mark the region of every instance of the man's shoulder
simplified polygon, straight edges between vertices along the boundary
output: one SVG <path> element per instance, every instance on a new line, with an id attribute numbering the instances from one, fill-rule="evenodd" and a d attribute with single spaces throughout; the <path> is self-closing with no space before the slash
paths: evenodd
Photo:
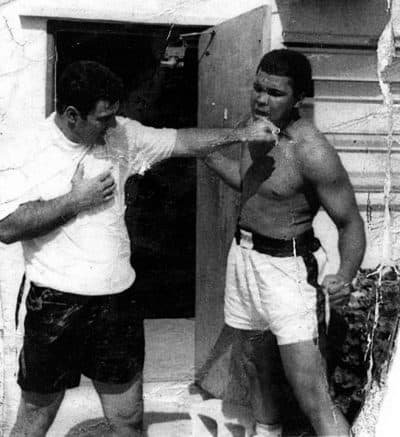
<path id="1" fill-rule="evenodd" d="M 111 138 L 118 138 L 118 141 L 122 141 L 127 140 L 130 142 L 134 142 L 138 136 L 145 128 L 139 121 L 123 116 L 116 116 L 116 127 L 110 130 Z"/>
<path id="2" fill-rule="evenodd" d="M 336 150 L 329 142 L 323 133 L 316 128 L 312 123 L 306 120 L 301 120 L 301 122 L 297 125 L 293 135 L 294 137 L 296 159 L 299 163 L 304 174 L 309 176 L 333 172 L 341 166 L 339 157 Z"/>
<path id="3" fill-rule="evenodd" d="M 288 132 L 292 142 L 296 145 L 295 150 L 298 158 L 305 159 L 322 159 L 325 155 L 329 155 L 333 153 L 336 153 L 334 147 L 329 142 L 325 136 L 317 127 L 307 120 L 299 119 Z"/>
<path id="4" fill-rule="evenodd" d="M 138 121 L 125 116 L 118 116 L 116 117 L 117 129 L 138 129 L 143 128 L 143 125 Z"/>
<path id="5" fill-rule="evenodd" d="M 165 141 L 167 145 L 171 141 L 175 142 L 176 134 L 177 130 L 173 128 L 164 128 L 147 126 L 136 120 L 125 117 L 118 116 L 116 119 L 117 124 L 115 129 L 110 130 L 111 138 L 118 138 L 122 141 L 128 141 L 129 146 L 141 147 L 146 146 L 152 143 L 157 143 L 159 148 Z"/>
<path id="6" fill-rule="evenodd" d="M 154 127 L 146 125 L 137 120 L 128 117 L 122 116 L 117 116 L 116 119 L 117 124 L 116 128 L 119 129 L 130 132 L 143 133 L 164 133 L 166 129 L 171 130 L 175 129 L 168 128 Z"/>
<path id="7" fill-rule="evenodd" d="M 289 137 L 294 141 L 299 144 L 311 144 L 322 141 L 326 141 L 325 137 L 313 123 L 306 119 L 300 118 L 286 128 L 286 131 Z"/>
<path id="8" fill-rule="evenodd" d="M 132 148 L 136 147 L 137 141 L 138 136 L 140 132 L 141 125 L 138 121 L 122 116 L 116 116 L 116 126 L 108 131 L 107 136 L 107 141 L 111 148 L 117 150 L 121 154 L 125 154 Z"/>

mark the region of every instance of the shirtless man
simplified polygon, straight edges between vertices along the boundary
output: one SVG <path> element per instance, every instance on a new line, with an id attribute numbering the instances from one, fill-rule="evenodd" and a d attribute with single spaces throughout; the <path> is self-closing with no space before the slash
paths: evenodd
<path id="1" fill-rule="evenodd" d="M 256 428 L 257 436 L 281 436 L 280 417 L 277 398 L 279 388 L 274 385 L 272 375 L 278 352 L 287 378 L 302 409 L 309 419 L 318 436 L 349 436 L 349 426 L 340 411 L 334 406 L 327 389 L 326 375 L 318 344 L 317 299 L 324 289 L 331 306 L 345 301 L 350 292 L 349 286 L 361 263 L 365 248 L 364 226 L 358 210 L 349 178 L 335 150 L 312 124 L 299 116 L 297 105 L 304 97 L 313 95 L 312 73 L 310 64 L 306 57 L 296 51 L 281 49 L 267 53 L 259 64 L 251 97 L 251 119 L 250 124 L 266 118 L 276 126 L 276 141 L 255 145 L 243 143 L 240 163 L 231 160 L 216 152 L 209 155 L 204 161 L 231 186 L 241 192 L 241 209 L 236 234 L 228 257 L 224 308 L 225 322 L 238 330 L 237 342 L 234 346 L 234 360 L 240 355 L 251 384 L 258 384 L 250 389 L 251 403 L 257 423 Z M 326 262 L 325 252 L 313 233 L 312 222 L 320 207 L 324 208 L 337 227 L 339 234 L 340 265 L 337 273 L 323 276 L 323 268 Z"/>

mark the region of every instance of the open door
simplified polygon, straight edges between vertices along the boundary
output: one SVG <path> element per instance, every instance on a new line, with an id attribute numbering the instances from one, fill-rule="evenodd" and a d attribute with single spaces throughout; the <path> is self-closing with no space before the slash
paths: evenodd
<path id="1" fill-rule="evenodd" d="M 198 126 L 205 128 L 236 127 L 249 116 L 250 93 L 257 66 L 262 56 L 270 47 L 270 7 L 263 6 L 222 23 L 204 32 L 199 41 L 199 93 Z M 237 216 L 239 196 L 199 161 L 197 172 L 197 196 L 196 303 L 195 366 L 197 371 L 204 365 L 223 327 L 223 304 L 226 258 L 234 232 Z M 238 158 L 239 148 L 230 152 Z"/>

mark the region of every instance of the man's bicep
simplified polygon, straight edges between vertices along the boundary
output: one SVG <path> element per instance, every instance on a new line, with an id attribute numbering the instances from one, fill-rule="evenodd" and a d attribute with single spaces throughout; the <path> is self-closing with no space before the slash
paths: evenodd
<path id="1" fill-rule="evenodd" d="M 356 202 L 353 188 L 347 174 L 344 172 L 333 181 L 324 181 L 317 185 L 316 189 L 320 203 L 337 226 L 340 227 L 351 221 L 355 214 L 359 214 Z"/>
<path id="2" fill-rule="evenodd" d="M 339 226 L 351 219 L 358 210 L 353 189 L 348 174 L 343 165 L 337 153 L 333 147 L 327 143 L 323 143 L 305 158 L 306 162 L 305 175 L 314 187 L 317 193 L 319 201 L 333 221 Z"/>

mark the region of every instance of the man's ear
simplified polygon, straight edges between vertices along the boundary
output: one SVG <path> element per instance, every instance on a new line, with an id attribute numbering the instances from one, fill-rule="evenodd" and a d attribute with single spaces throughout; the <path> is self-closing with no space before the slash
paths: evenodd
<path id="1" fill-rule="evenodd" d="M 306 96 L 305 92 L 302 92 L 297 96 L 295 105 L 293 105 L 297 108 L 299 107 L 302 101 Z"/>
<path id="2" fill-rule="evenodd" d="M 65 109 L 64 113 L 68 122 L 74 124 L 75 124 L 77 120 L 80 115 L 79 111 L 73 106 L 69 106 Z"/>

